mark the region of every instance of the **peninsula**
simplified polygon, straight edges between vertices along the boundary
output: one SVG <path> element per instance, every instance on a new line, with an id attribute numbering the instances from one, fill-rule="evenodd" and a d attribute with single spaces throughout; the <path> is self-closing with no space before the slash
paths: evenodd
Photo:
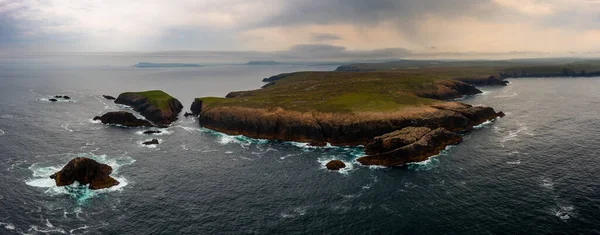
<path id="1" fill-rule="evenodd" d="M 345 65 L 332 72 L 300 72 L 281 74 L 262 80 L 268 83 L 259 90 L 231 92 L 225 98 L 213 97 L 195 98 L 191 108 L 192 113 L 198 116 L 199 124 L 206 128 L 232 135 L 243 135 L 253 138 L 305 142 L 318 146 L 329 144 L 336 146 L 367 146 L 367 156 L 359 159 L 360 164 L 394 166 L 425 160 L 438 153 L 448 145 L 460 143 L 462 137 L 454 133 L 471 130 L 475 126 L 505 115 L 489 107 L 477 107 L 447 100 L 482 93 L 474 85 L 507 85 L 506 77 L 561 76 L 592 76 L 600 73 L 600 63 L 593 61 L 562 62 L 514 61 L 441 62 L 437 61 L 401 61 L 385 63 Z"/>

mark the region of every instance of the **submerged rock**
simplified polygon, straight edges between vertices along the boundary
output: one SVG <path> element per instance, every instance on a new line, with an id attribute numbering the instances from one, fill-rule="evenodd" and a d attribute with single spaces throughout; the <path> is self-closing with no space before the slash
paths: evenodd
<path id="1" fill-rule="evenodd" d="M 141 143 L 144 145 L 158 145 L 159 143 L 158 139 L 152 139 L 152 140 Z"/>
<path id="2" fill-rule="evenodd" d="M 112 96 L 108 95 L 103 95 L 103 98 L 110 100 L 115 100 L 116 98 Z"/>
<path id="3" fill-rule="evenodd" d="M 92 120 L 100 120 L 103 124 L 107 124 L 120 125 L 131 127 L 154 127 L 151 123 L 146 120 L 138 119 L 131 113 L 124 111 L 118 111 L 116 112 L 110 112 L 105 114 L 101 116 L 97 116 Z"/>
<path id="4" fill-rule="evenodd" d="M 338 160 L 332 160 L 326 164 L 327 169 L 336 171 L 342 169 L 346 167 L 346 166 L 342 161 Z"/>
<path id="5" fill-rule="evenodd" d="M 142 133 L 148 135 L 161 133 L 161 131 L 147 130 L 149 131 L 145 131 Z"/>
<path id="6" fill-rule="evenodd" d="M 419 138 L 415 138 L 421 135 L 424 129 L 416 128 L 410 130 L 402 130 L 388 134 L 383 136 L 377 137 L 374 143 L 370 144 L 369 151 L 372 155 L 359 158 L 357 161 L 364 165 L 400 166 L 407 163 L 424 161 L 430 157 L 438 154 L 449 145 L 457 144 L 462 141 L 462 136 L 448 131 L 442 128 L 435 129 L 430 131 Z M 419 139 L 412 143 L 405 144 L 415 139 Z M 389 149 L 394 149 L 389 151 Z"/>
<path id="7" fill-rule="evenodd" d="M 194 114 L 187 112 L 185 112 L 184 115 L 184 117 L 195 116 Z"/>
<path id="8" fill-rule="evenodd" d="M 58 172 L 50 176 L 50 178 L 54 179 L 57 186 L 64 186 L 73 184 L 76 181 L 84 185 L 89 184 L 89 188 L 93 190 L 107 188 L 118 185 L 120 183 L 109 175 L 112 173 L 112 168 L 108 165 L 100 163 L 92 159 L 86 158 L 78 157 L 73 159 Z"/>

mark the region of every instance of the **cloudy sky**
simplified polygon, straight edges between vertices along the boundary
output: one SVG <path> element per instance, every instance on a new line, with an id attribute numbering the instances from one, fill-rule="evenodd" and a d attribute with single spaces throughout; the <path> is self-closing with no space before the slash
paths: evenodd
<path id="1" fill-rule="evenodd" d="M 131 51 L 240 51 L 271 52 L 284 51 L 293 52 L 353 54 L 423 54 L 482 53 L 490 55 L 508 53 L 546 53 L 557 54 L 600 52 L 600 0 L 193 0 L 0 0 L 0 52 L 108 52 Z"/>

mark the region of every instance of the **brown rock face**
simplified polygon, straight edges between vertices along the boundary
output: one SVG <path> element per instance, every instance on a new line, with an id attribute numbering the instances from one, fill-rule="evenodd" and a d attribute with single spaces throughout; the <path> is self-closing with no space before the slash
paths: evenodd
<path id="1" fill-rule="evenodd" d="M 332 160 L 326 164 L 327 169 L 336 171 L 342 169 L 346 167 L 346 166 L 342 161 L 338 160 Z"/>
<path id="2" fill-rule="evenodd" d="M 502 116 L 503 112 L 496 113 L 493 108 L 480 106 L 474 106 L 461 103 L 454 102 L 450 103 L 446 103 L 439 105 L 431 106 L 438 109 L 452 111 L 460 114 L 466 117 L 471 121 L 473 125 L 478 125 L 489 120 Z"/>
<path id="3" fill-rule="evenodd" d="M 193 103 L 192 104 L 190 109 L 193 115 L 196 116 L 200 115 L 201 111 L 202 111 L 203 101 L 199 99 L 195 99 Z"/>
<path id="4" fill-rule="evenodd" d="M 99 163 L 92 159 L 80 157 L 73 159 L 58 172 L 49 177 L 55 180 L 57 186 L 64 186 L 73 184 L 76 181 L 84 185 L 89 184 L 89 188 L 93 190 L 107 188 L 118 185 L 120 183 L 109 175 L 112 173 L 112 168 L 108 165 Z"/>
<path id="5" fill-rule="evenodd" d="M 183 106 L 178 100 L 174 98 L 167 101 L 168 105 L 168 108 L 162 109 L 153 104 L 144 96 L 133 93 L 121 93 L 115 101 L 115 103 L 128 105 L 145 117 L 147 119 L 160 126 L 167 126 L 177 119 L 178 114 L 180 113 L 183 108 Z"/>
<path id="6" fill-rule="evenodd" d="M 93 120 L 100 120 L 103 124 L 107 124 L 120 125 L 131 127 L 152 127 L 153 125 L 148 121 L 136 118 L 133 114 L 128 112 L 122 111 L 116 112 L 110 112 L 103 115 L 95 117 Z"/>
<path id="7" fill-rule="evenodd" d="M 443 80 L 435 83 L 434 89 L 430 90 L 424 90 L 416 94 L 422 97 L 440 100 L 446 100 L 460 98 L 466 95 L 473 95 L 483 93 L 474 86 L 457 80 Z"/>
<path id="8" fill-rule="evenodd" d="M 386 152 L 375 152 L 374 150 L 370 151 L 376 154 L 357 159 L 361 164 L 366 165 L 398 166 L 413 162 L 417 162 L 426 160 L 430 157 L 439 154 L 440 151 L 445 149 L 449 145 L 457 144 L 463 140 L 461 136 L 448 131 L 442 128 L 438 128 L 426 134 L 418 140 L 416 142 L 403 146 L 404 143 L 400 141 L 396 141 L 398 144 L 396 149 Z M 403 138 L 399 137 L 399 132 L 386 137 L 377 137 L 386 140 L 390 143 L 395 142 L 391 139 L 404 139 L 408 140 L 421 133 L 416 128 L 412 131 L 406 131 L 407 137 Z M 394 148 L 395 147 L 390 145 L 385 148 L 380 150 L 386 150 L 390 148 Z"/>
<path id="9" fill-rule="evenodd" d="M 396 131 L 377 137 L 375 137 L 373 142 L 367 145 L 365 149 L 366 154 L 370 155 L 388 152 L 396 149 L 416 142 L 431 131 L 431 129 L 426 127 L 407 127 L 400 130 Z"/>
<path id="10" fill-rule="evenodd" d="M 339 114 L 296 112 L 279 109 L 270 110 L 239 107 L 214 107 L 203 110 L 199 116 L 199 123 L 204 127 L 231 135 L 243 135 L 253 138 L 303 142 L 307 142 L 318 146 L 328 142 L 335 146 L 356 145 L 366 145 L 372 142 L 375 137 L 408 127 L 419 126 L 434 129 L 441 127 L 451 132 L 470 130 L 474 126 L 496 117 L 496 114 L 492 108 L 482 107 L 475 107 L 460 103 L 449 102 L 435 106 L 428 106 L 420 107 L 415 111 L 406 111 L 395 113 L 356 114 Z"/>

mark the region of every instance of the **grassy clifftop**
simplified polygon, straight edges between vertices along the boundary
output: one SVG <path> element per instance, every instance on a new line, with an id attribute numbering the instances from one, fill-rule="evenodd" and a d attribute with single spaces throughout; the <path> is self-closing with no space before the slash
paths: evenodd
<path id="1" fill-rule="evenodd" d="M 235 92 L 230 93 L 227 98 L 206 97 L 198 99 L 203 100 L 203 106 L 205 110 L 212 107 L 233 106 L 239 106 L 251 108 L 282 108 L 286 110 L 305 112 L 313 111 L 330 113 L 381 112 L 397 111 L 407 107 L 430 105 L 441 102 L 437 100 L 426 98 L 428 93 L 452 92 L 453 86 L 470 86 L 457 81 L 448 81 L 455 74 L 441 73 L 427 74 L 414 71 L 402 72 L 300 72 L 290 74 L 268 86 L 258 90 Z"/>
<path id="2" fill-rule="evenodd" d="M 133 92 L 126 92 L 121 94 L 126 96 L 130 95 L 134 95 L 143 97 L 147 99 L 147 102 L 152 104 L 158 108 L 161 109 L 169 109 L 170 107 L 169 101 L 175 98 L 161 90 L 149 90 L 151 91 Z"/>

